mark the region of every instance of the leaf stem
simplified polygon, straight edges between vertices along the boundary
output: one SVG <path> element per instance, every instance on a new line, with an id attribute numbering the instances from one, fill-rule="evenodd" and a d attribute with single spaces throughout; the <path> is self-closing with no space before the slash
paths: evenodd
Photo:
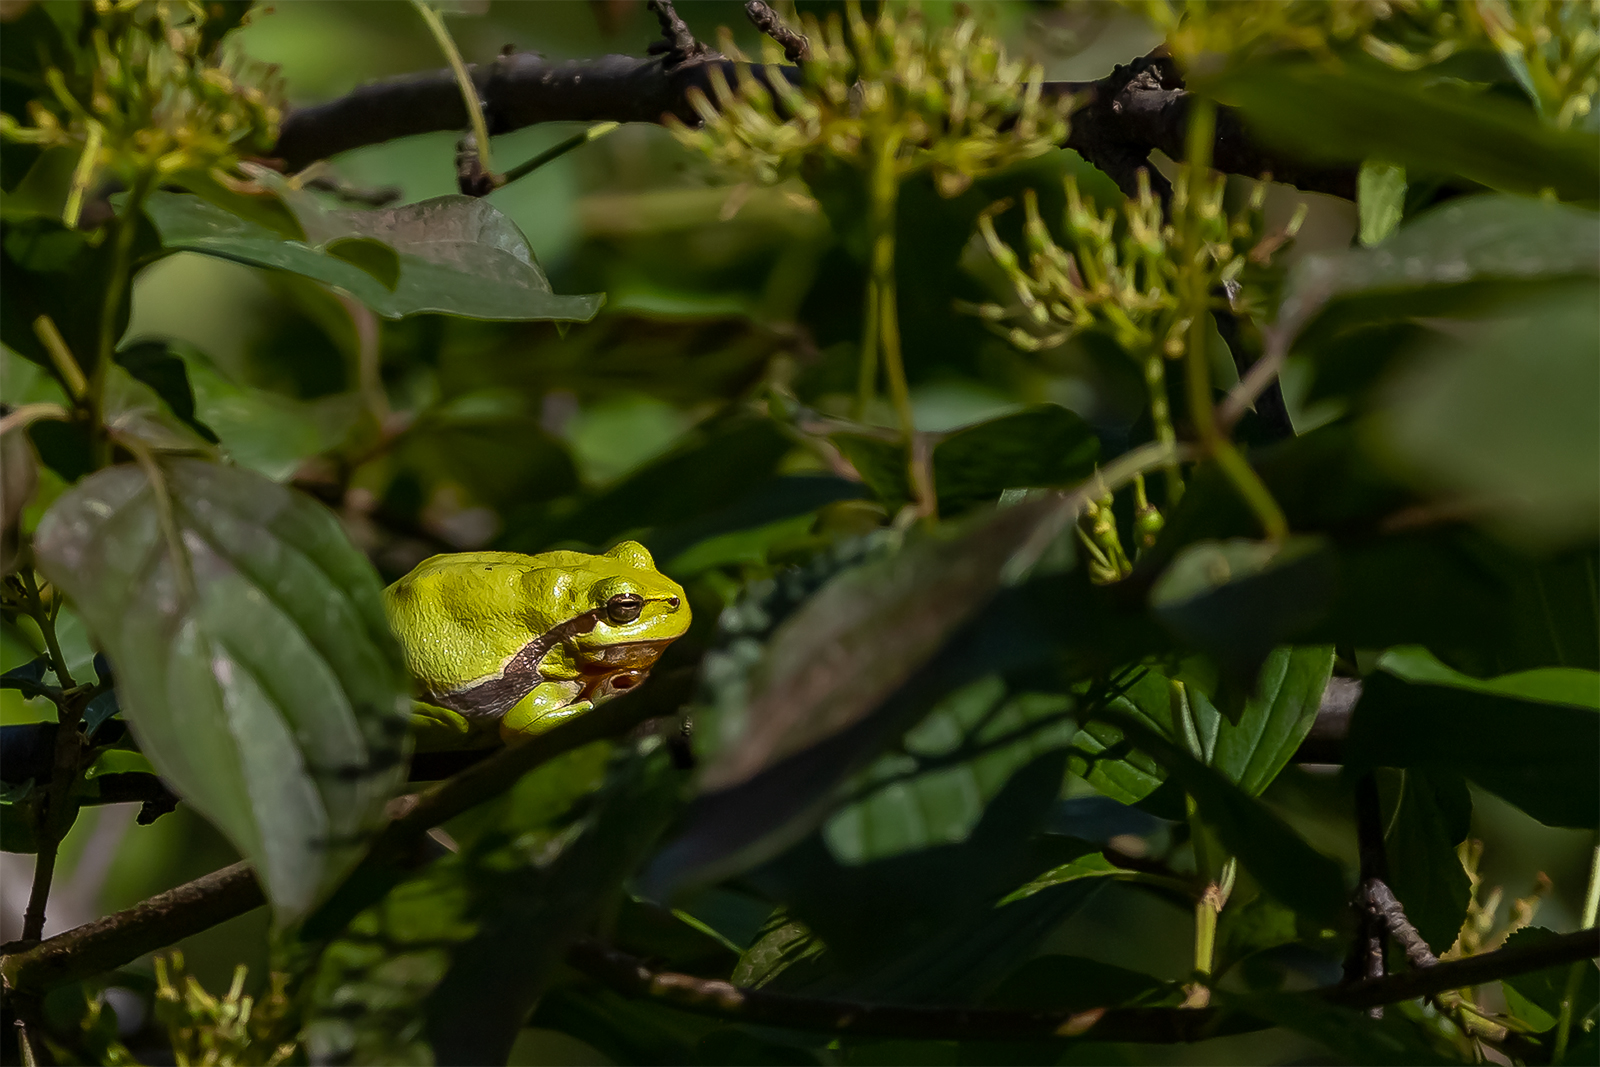
<path id="1" fill-rule="evenodd" d="M 464 62 L 440 14 L 422 0 L 411 1 L 430 30 L 455 75 L 469 118 L 475 141 L 475 148 L 482 172 L 495 181 L 490 158 L 489 134 L 479 95 Z"/>
<path id="2" fill-rule="evenodd" d="M 1582 981 L 1585 968 L 1594 966 L 1592 962 L 1585 960 L 1571 964 L 1560 1005 L 1557 1029 L 1551 1063 L 1558 1065 L 1564 1063 L 1569 1044 L 1574 1015 L 1574 1006 Z M 1600 844 L 1594 848 L 1590 875 L 1581 919 L 1580 928 L 1587 929 L 1593 927 L 1600 916 Z"/>
<path id="3" fill-rule="evenodd" d="M 612 132 L 620 127 L 620 123 L 609 121 L 595 124 L 543 151 L 524 163 L 510 169 L 498 179 L 501 185 L 509 184 L 522 178 L 573 150 Z"/>
<path id="4" fill-rule="evenodd" d="M 1200 245 L 1200 213 L 1206 209 L 1203 187 L 1209 172 L 1215 128 L 1215 105 L 1207 99 L 1196 98 L 1190 112 L 1185 195 L 1182 203 L 1186 275 L 1188 330 L 1186 351 L 1188 407 L 1203 451 L 1213 459 L 1255 515 L 1267 540 L 1280 543 L 1288 537 L 1288 521 L 1271 493 L 1228 436 L 1221 432 L 1216 420 L 1211 383 L 1206 331 L 1209 299 L 1197 261 L 1204 252 Z"/>
<path id="5" fill-rule="evenodd" d="M 144 200 L 152 186 L 152 175 L 142 172 L 136 179 L 124 204 L 123 212 L 117 223 L 111 270 L 103 300 L 97 351 L 87 394 L 93 464 L 96 469 L 109 465 L 111 457 L 109 436 L 104 423 L 104 392 L 119 335 L 117 320 L 130 285 L 132 249 Z"/>
<path id="6" fill-rule="evenodd" d="M 1156 442 L 1169 447 L 1176 444 L 1176 435 L 1171 418 L 1165 371 L 1165 358 L 1159 347 L 1152 345 L 1144 360 L 1144 376 L 1149 398 L 1152 420 Z M 1185 487 L 1175 455 L 1164 466 L 1167 493 L 1165 505 L 1170 508 L 1180 501 Z"/>
<path id="7" fill-rule="evenodd" d="M 22 935 L 23 941 L 37 941 L 42 938 L 47 908 L 60 841 L 72 823 L 65 813 L 78 776 L 80 751 L 78 725 L 88 698 L 85 692 L 69 692 L 77 689 L 60 646 L 54 623 L 54 614 L 45 607 L 31 568 L 25 567 L 20 571 L 29 613 L 39 628 L 51 661 L 51 667 L 64 692 L 56 701 L 58 722 L 55 738 L 51 775 L 40 827 L 41 839 L 24 916 Z"/>

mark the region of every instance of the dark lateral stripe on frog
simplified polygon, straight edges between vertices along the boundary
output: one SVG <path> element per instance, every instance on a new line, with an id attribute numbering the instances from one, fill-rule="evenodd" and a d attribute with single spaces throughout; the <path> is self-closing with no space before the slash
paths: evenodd
<path id="1" fill-rule="evenodd" d="M 504 715 L 536 686 L 545 680 L 538 669 L 549 651 L 564 640 L 592 632 L 605 609 L 593 609 L 560 624 L 527 644 L 507 663 L 500 676 L 488 679 L 466 688 L 442 694 L 427 694 L 423 697 L 428 702 L 457 712 L 469 718 L 497 718 Z"/>

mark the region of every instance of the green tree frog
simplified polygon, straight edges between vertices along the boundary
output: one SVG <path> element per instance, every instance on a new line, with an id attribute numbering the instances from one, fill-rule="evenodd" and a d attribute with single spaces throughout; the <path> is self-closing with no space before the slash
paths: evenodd
<path id="1" fill-rule="evenodd" d="M 508 743 L 538 734 L 641 682 L 668 644 L 687 632 L 692 615 L 681 587 L 657 571 L 647 548 L 628 540 L 599 555 L 560 550 L 531 555 L 502 552 L 468 552 L 432 556 L 384 591 L 385 607 L 413 678 L 419 748 L 472 748 L 491 740 L 495 732 Z"/>

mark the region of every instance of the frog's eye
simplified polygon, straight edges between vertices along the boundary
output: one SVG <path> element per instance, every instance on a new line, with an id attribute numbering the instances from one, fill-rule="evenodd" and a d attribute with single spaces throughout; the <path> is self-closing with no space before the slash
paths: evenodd
<path id="1" fill-rule="evenodd" d="M 644 605 L 644 598 L 637 593 L 624 593 L 611 597 L 606 604 L 606 614 L 612 623 L 629 623 L 638 619 Z"/>

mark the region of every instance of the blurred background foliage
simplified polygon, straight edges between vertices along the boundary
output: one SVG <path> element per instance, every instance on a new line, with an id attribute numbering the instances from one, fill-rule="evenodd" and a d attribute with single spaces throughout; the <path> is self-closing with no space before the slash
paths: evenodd
<path id="1" fill-rule="evenodd" d="M 169 340 L 193 390 L 193 414 L 234 461 L 324 500 L 388 582 L 438 551 L 602 546 L 637 536 L 690 592 L 697 624 L 685 648 L 726 650 L 739 622 L 723 610 L 891 519 L 906 487 L 870 467 L 871 443 L 833 447 L 817 430 L 851 411 L 866 264 L 849 216 L 796 181 L 771 187 L 731 182 L 657 126 L 621 127 L 487 197 L 521 229 L 557 294 L 605 293 L 604 309 L 588 324 L 485 322 L 432 313 L 384 320 L 309 279 L 184 252 L 138 275 L 127 338 Z M 1594 413 L 1592 265 L 1517 285 L 1488 268 L 1431 312 L 1454 323 L 1432 330 L 1351 300 L 1303 312 L 1323 326 L 1283 369 L 1287 413 L 1302 438 L 1262 470 L 1297 528 L 1336 532 L 1392 503 L 1419 531 L 1349 548 L 1342 565 L 1369 583 L 1342 611 L 1405 603 L 1430 616 L 1472 599 L 1460 576 L 1521 569 L 1558 607 L 1495 604 L 1459 613 L 1463 629 L 1495 616 L 1495 641 L 1440 625 L 1435 655 L 1477 676 L 1559 664 L 1593 669 L 1595 632 L 1559 613 L 1593 593 Z M 1113 788 L 1087 763 L 1057 764 L 1070 724 L 971 761 L 936 762 L 962 743 L 1061 715 L 1067 698 L 999 666 L 936 677 L 949 690 L 902 744 L 851 779 L 861 798 L 746 881 L 704 888 L 683 910 L 719 966 L 742 953 L 743 982 L 757 983 L 761 943 L 792 953 L 808 938 L 866 958 L 886 940 L 944 931 L 941 953 L 973 939 L 1029 938 L 1038 971 L 1013 975 L 994 1000 L 1022 1004 L 1027 989 L 1052 989 L 1057 1006 L 1094 987 L 1161 1002 L 1191 971 L 1192 910 L 1181 897 L 1121 881 L 1043 913 L 1052 919 L 1021 931 L 983 927 L 980 906 L 1044 868 L 1014 869 L 1019 829 L 1042 810 L 1047 827 L 1127 854 L 1192 864 L 1181 807 L 1129 763 Z M 917 428 L 944 434 L 1007 414 L 1071 413 L 1099 439 L 1101 463 L 1152 437 L 1140 371 L 1105 335 L 1087 332 L 1043 353 L 1022 353 L 957 305 L 1005 298 L 1006 284 L 976 233 L 985 208 L 1034 188 L 1045 220 L 1062 217 L 1066 176 L 1102 206 L 1125 200 L 1107 176 L 1061 148 L 944 198 L 924 176 L 901 189 L 898 230 L 900 315 Z M 1180 1047 L 1082 1045 L 1065 1052 L 933 1042 L 853 1041 L 825 1048 L 787 1033 L 727 1025 L 599 991 L 564 973 L 515 1047 L 511 1063 L 1328 1062 L 1325 1045 L 1284 1029 Z M 280 2 L 256 7 L 228 46 L 276 68 L 291 107 L 329 100 L 374 79 L 441 67 L 437 46 L 413 8 L 400 2 Z M 233 861 L 228 842 L 187 805 L 143 828 L 125 804 L 85 809 L 65 843 L 47 933 L 59 932 Z M 1593 832 L 1550 826 L 1457 776 L 1470 798 L 1472 906 L 1487 927 L 1503 928 L 1518 899 L 1538 895 L 1538 926 L 1573 929 L 1582 910 Z M 1054 80 L 1094 80 L 1159 44 L 1185 5 L 969 4 L 988 29 Z M 556 59 L 639 52 L 657 34 L 651 13 L 634 0 L 526 3 L 466 1 L 445 10 L 463 56 L 484 63 L 506 46 Z M 1298 988 L 1338 979 L 1337 947 L 1316 943 L 1247 873 L 1218 938 L 1238 988 Z M 453 132 L 359 148 L 328 161 L 323 172 L 348 190 L 395 190 L 400 204 L 456 192 Z M 1365 47 L 1395 66 L 1508 62 L 1487 89 L 1555 126 L 1592 130 L 1595 116 L 1566 105 L 1585 90 L 1541 81 L 1507 41 L 1479 26 L 1446 54 Z M 1328 768 L 1290 764 L 1265 786 L 1264 805 L 1348 871 L 1356 868 L 1351 781 Z M 1305 214 L 1282 266 L 1351 247 L 1361 223 L 1355 203 L 1275 185 L 1263 205 L 1269 231 Z M 243 961 L 258 984 L 267 970 L 267 916 L 259 911 L 182 942 L 189 973 L 219 991 Z M 1250 532 L 1223 488 L 1200 477 L 1152 558 L 1165 563 L 1186 542 Z M 1303 32 L 1286 26 L 1204 24 L 1239 50 L 1213 77 L 1223 99 L 1253 100 L 1249 49 Z M 130 1041 L 151 1032 L 151 966 L 144 960 L 114 978 L 117 1024 Z M 700 40 L 714 41 L 720 25 L 751 55 L 762 43 L 736 1 L 708 0 L 679 7 Z M 7 348 L 0 388 L 10 406 L 66 399 L 50 375 Z M 502 167 L 532 157 L 584 128 L 555 122 L 496 138 Z M 4 940 L 16 937 L 31 866 L 9 852 L 2 868 Z M 1435 177 L 1412 170 L 1406 222 L 1463 185 L 1460 166 Z M 1337 633 L 1340 672 L 1369 672 L 1391 640 L 1376 622 L 1357 648 Z M 1428 510 L 1460 493 L 1477 502 L 1485 533 L 1431 527 Z M 70 608 L 59 620 L 68 665 L 87 675 L 94 649 Z M 30 530 L 69 483 L 47 462 L 21 522 Z M 0 671 L 34 659 L 38 635 L 13 625 L 0 634 Z M 802 961 L 783 973 L 783 989 L 836 992 L 838 976 Z M 0 722 L 50 719 L 49 703 L 0 689 Z M 1212 331 L 1209 350 L 1219 389 L 1238 381 L 1228 342 Z M 1335 35 L 1304 29 L 1317 49 L 1373 39 L 1359 19 Z M 912 887 L 979 881 L 963 899 L 911 900 Z M 1446 37 L 1422 3 L 1401 41 Z M 1022 248 L 1021 211 L 995 219 L 1002 238 Z M 1217 41 L 1177 35 L 1174 48 L 1215 57 Z M 1488 728 L 1458 743 L 1489 754 L 1503 740 Z M 1084 475 L 1085 454 L 1044 481 L 1065 486 Z M 895 415 L 881 398 L 862 421 L 892 428 Z M 1385 143 L 1415 134 L 1397 105 Z M 1526 349 L 1530 369 L 1505 372 L 1506 349 Z M 1251 183 L 1229 179 L 1228 206 L 1243 207 Z M 158 407 L 130 377 L 127 405 Z M 981 492 L 940 502 L 955 512 L 986 499 Z M 929 21 L 950 20 L 954 6 L 928 0 Z M 1572 642 L 1571 657 L 1550 657 L 1544 638 Z M 1506 508 L 1500 491 L 1526 491 L 1526 508 Z M 1074 974 L 1049 971 L 1061 956 L 1077 957 Z M 906 993 L 900 974 L 872 980 Z M 1262 432 L 1247 413 L 1239 437 Z"/>

